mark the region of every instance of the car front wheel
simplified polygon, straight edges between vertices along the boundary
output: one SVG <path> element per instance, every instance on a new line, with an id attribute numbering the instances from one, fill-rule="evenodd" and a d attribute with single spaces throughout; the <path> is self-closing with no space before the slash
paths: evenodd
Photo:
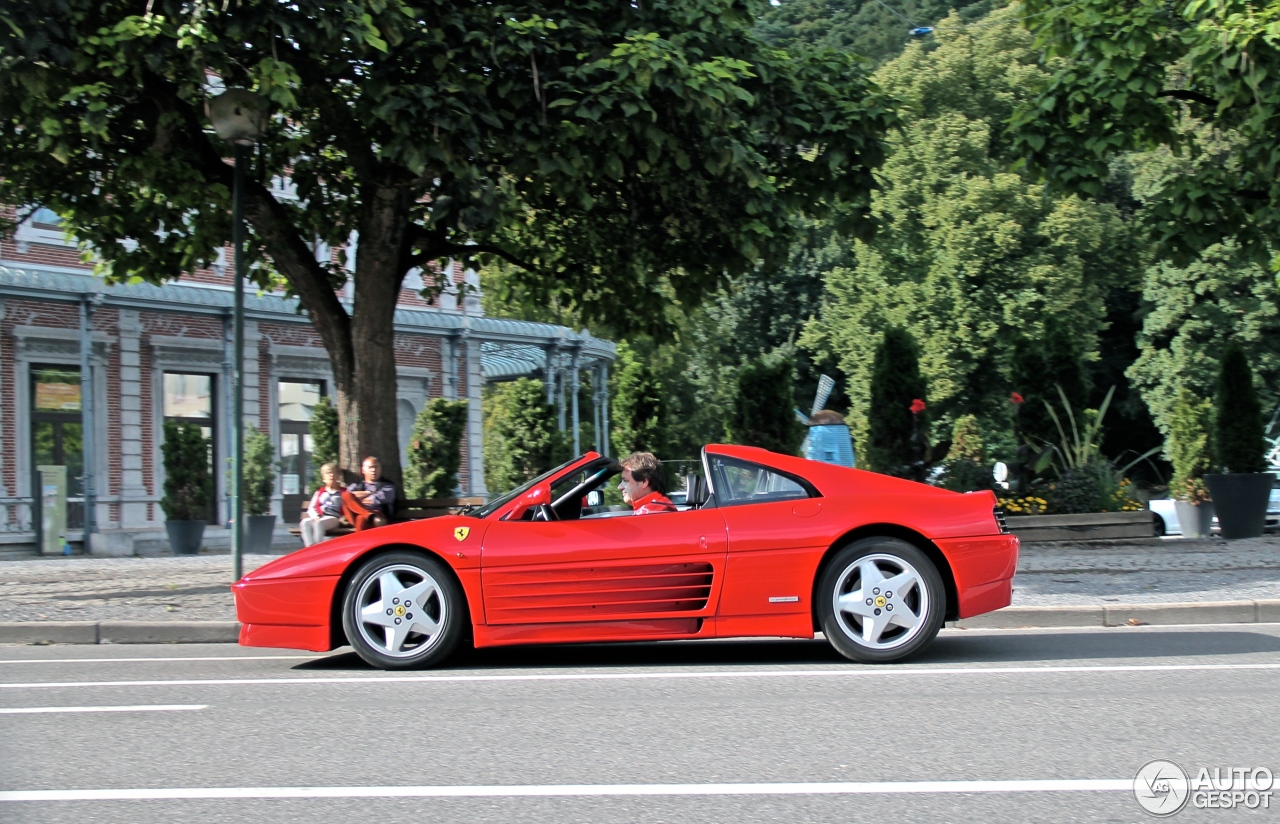
<path id="1" fill-rule="evenodd" d="M 911 544 L 895 538 L 877 537 L 858 540 L 838 551 L 820 578 L 817 596 L 820 623 L 828 642 L 845 657 L 862 663 L 884 663 L 903 659 L 921 650 L 938 634 L 945 612 L 945 591 L 940 574 L 928 556 Z"/>
<path id="2" fill-rule="evenodd" d="M 377 555 L 362 564 L 350 581 L 343 599 L 343 626 L 349 643 L 365 662 L 382 669 L 406 669 L 428 667 L 443 661 L 454 650 L 463 634 L 468 616 L 463 592 L 452 573 L 436 560 L 413 552 L 397 551 Z"/>

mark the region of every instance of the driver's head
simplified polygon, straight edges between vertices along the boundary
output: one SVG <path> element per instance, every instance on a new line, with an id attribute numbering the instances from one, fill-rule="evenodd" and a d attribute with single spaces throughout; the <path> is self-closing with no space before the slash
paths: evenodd
<path id="1" fill-rule="evenodd" d="M 653 492 L 665 494 L 667 489 L 664 471 L 660 462 L 651 452 L 633 453 L 621 462 L 622 472 L 621 487 L 625 502 L 631 503 Z"/>

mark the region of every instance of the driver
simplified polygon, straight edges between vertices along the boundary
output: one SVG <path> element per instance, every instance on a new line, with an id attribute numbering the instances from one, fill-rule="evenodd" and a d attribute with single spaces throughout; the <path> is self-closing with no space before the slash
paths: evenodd
<path id="1" fill-rule="evenodd" d="M 619 488 L 622 492 L 624 502 L 633 507 L 633 514 L 638 515 L 677 511 L 675 506 L 665 495 L 666 488 L 665 475 L 660 462 L 651 452 L 633 453 L 621 462 L 622 471 Z"/>

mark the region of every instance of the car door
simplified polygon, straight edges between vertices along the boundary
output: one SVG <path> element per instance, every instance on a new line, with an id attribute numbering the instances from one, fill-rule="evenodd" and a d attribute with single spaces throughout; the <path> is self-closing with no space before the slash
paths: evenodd
<path id="1" fill-rule="evenodd" d="M 825 502 L 806 481 L 748 461 L 714 454 L 706 455 L 719 512 L 725 520 L 729 541 L 724 590 L 718 614 L 724 634 L 761 634 L 770 631 L 785 634 L 775 616 L 803 616 L 803 623 L 809 620 L 814 571 L 829 542 L 828 528 L 819 517 Z"/>
<path id="2" fill-rule="evenodd" d="M 482 546 L 482 591 L 487 625 L 615 621 L 643 618 L 696 618 L 715 614 L 727 548 L 725 524 L 719 512 L 713 509 L 575 520 L 511 520 L 494 522 L 485 534 Z"/>

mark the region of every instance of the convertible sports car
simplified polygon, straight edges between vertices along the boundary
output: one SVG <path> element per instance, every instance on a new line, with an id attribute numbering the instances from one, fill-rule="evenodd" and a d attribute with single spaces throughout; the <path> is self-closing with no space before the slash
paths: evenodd
<path id="1" fill-rule="evenodd" d="M 974 616 L 1010 604 L 1019 544 L 1006 528 L 992 492 L 956 493 L 908 481 L 747 447 L 712 445 L 703 450 L 701 474 L 687 475 L 680 511 L 637 515 L 604 504 L 619 469 L 618 461 L 590 452 L 483 506 L 461 514 L 385 526 L 330 540 L 272 561 L 233 584 L 243 645 L 326 651 L 348 643 L 373 666 L 389 669 L 424 667 L 442 662 L 467 636 L 478 647 L 519 644 L 740 637 L 814 637 L 818 629 L 846 658 L 867 663 L 897 661 L 919 651 L 934 638 L 945 620 Z"/>

